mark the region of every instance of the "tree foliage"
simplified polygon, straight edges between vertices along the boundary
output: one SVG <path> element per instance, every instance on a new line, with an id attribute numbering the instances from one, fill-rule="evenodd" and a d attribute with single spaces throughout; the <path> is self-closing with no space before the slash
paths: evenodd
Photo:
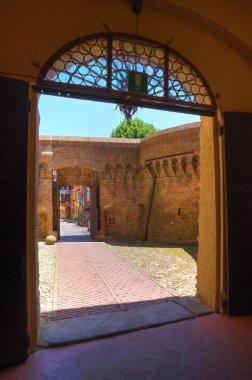
<path id="1" fill-rule="evenodd" d="M 119 125 L 114 129 L 112 130 L 111 137 L 122 138 L 142 138 L 153 133 L 158 132 L 158 130 L 153 124 L 147 123 L 142 120 L 138 118 L 133 118 L 135 119 L 131 119 L 129 123 L 125 120 L 121 121 Z"/>

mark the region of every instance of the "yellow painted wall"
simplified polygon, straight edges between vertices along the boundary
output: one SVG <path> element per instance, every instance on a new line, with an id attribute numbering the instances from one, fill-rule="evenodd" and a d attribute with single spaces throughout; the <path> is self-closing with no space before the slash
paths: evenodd
<path id="1" fill-rule="evenodd" d="M 170 46 L 188 58 L 201 72 L 209 84 L 214 94 L 218 94 L 217 104 L 221 111 L 251 111 L 252 87 L 251 65 L 252 59 L 252 25 L 251 20 L 252 4 L 250 0 L 177 0 L 144 0 L 143 11 L 139 17 L 139 34 L 164 43 L 170 42 Z M 0 0 L 0 75 L 9 75 L 35 82 L 40 68 L 34 67 L 33 62 L 37 62 L 41 67 L 56 50 L 72 40 L 90 34 L 106 31 L 103 22 L 107 24 L 112 31 L 135 33 L 135 16 L 130 9 L 128 0 L 95 0 L 91 1 L 77 0 Z M 218 250 L 218 226 L 217 222 L 218 203 L 216 197 L 216 146 L 213 139 L 214 135 L 212 127 L 206 121 L 202 128 L 201 139 L 201 177 L 200 200 L 201 211 L 200 222 L 200 243 L 199 272 L 205 260 L 208 272 L 198 276 L 198 294 L 213 308 L 216 304 L 216 270 Z M 34 185 L 31 180 L 29 190 L 30 202 L 35 203 L 35 194 Z M 27 245 L 31 254 L 35 248 L 35 238 Z M 31 330 L 34 347 L 35 345 L 35 321 Z M 30 158 L 30 172 L 35 161 L 35 153 Z M 35 221 L 30 214 L 30 223 Z"/>
<path id="2" fill-rule="evenodd" d="M 200 132 L 200 205 L 199 228 L 199 252 L 197 264 L 197 295 L 206 303 L 215 310 L 219 308 L 219 297 L 220 293 L 219 286 L 219 262 L 220 258 L 219 229 L 220 224 L 219 215 L 219 208 L 218 183 L 219 179 L 218 174 L 218 160 L 217 143 L 218 127 L 213 118 L 203 117 Z"/>
<path id="3" fill-rule="evenodd" d="M 143 11 L 139 17 L 139 33 L 143 35 L 164 43 L 172 39 L 171 46 L 184 55 L 200 70 L 208 82 L 214 94 L 219 94 L 218 105 L 221 110 L 244 111 L 251 111 L 252 83 L 250 54 L 251 34 L 251 24 L 248 16 L 252 11 L 252 4 L 248 1 L 229 1 L 217 2 L 216 0 L 202 1 L 183 1 L 147 0 L 143 5 Z M 27 76 L 31 81 L 36 79 L 40 70 L 32 65 L 33 60 L 43 65 L 50 56 L 58 49 L 73 39 L 93 33 L 104 32 L 103 21 L 107 24 L 112 31 L 135 33 L 135 16 L 130 9 L 128 0 L 95 0 L 91 2 L 76 0 L 70 2 L 65 0 L 41 0 L 11 1 L 3 0 L 0 4 L 0 47 L 1 54 L 0 67 L 0 73 L 14 73 Z"/>

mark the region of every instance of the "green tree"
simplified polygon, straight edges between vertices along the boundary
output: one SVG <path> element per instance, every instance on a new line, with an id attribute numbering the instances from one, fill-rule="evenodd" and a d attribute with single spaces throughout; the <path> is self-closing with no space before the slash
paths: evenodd
<path id="1" fill-rule="evenodd" d="M 149 123 L 147 123 L 138 118 L 134 118 L 136 119 L 131 119 L 129 123 L 125 120 L 121 121 L 119 125 L 114 129 L 112 130 L 111 137 L 122 138 L 142 138 L 146 136 L 159 131 L 155 126 Z"/>

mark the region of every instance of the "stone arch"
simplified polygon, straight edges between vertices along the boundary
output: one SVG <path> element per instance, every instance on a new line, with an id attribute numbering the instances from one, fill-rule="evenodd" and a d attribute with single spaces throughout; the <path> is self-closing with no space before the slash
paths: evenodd
<path id="1" fill-rule="evenodd" d="M 96 159 L 98 158 L 89 157 L 85 159 L 79 156 L 78 157 L 78 153 L 76 153 L 76 157 L 69 158 L 67 157 L 62 159 L 58 159 L 56 158 L 50 161 L 50 169 L 53 170 L 59 170 L 63 168 L 84 167 L 94 171 L 101 171 L 103 167 L 103 165 Z M 65 153 L 68 154 L 68 152 Z"/>
<path id="2" fill-rule="evenodd" d="M 75 167 L 63 167 L 57 170 L 57 179 L 59 186 L 77 185 L 81 185 L 91 187 L 100 174 L 100 172 L 96 171 L 91 168 L 87 167 L 73 166 Z"/>
<path id="3" fill-rule="evenodd" d="M 91 99 L 104 99 L 113 98 L 121 104 L 143 105 L 148 106 L 148 102 L 154 101 L 160 109 L 176 109 L 183 110 L 194 109 L 198 114 L 215 115 L 216 111 L 216 106 L 214 98 L 206 81 L 196 68 L 182 55 L 168 46 L 144 37 L 120 33 L 103 33 L 86 36 L 71 42 L 60 49 L 49 59 L 40 72 L 37 82 L 37 90 L 42 93 L 52 93 L 65 96 L 73 96 L 78 93 L 79 97 Z M 128 99 L 132 92 L 135 99 Z M 139 92 L 140 87 L 145 89 Z"/>

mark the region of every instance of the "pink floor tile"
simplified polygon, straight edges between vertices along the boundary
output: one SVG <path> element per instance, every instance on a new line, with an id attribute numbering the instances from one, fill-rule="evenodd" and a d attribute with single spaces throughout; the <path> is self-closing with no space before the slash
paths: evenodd
<path id="1" fill-rule="evenodd" d="M 242 335 L 246 341 L 252 341 L 252 317 L 242 317 L 234 318 L 218 315 L 210 315 L 203 317 L 163 326 L 98 340 L 55 349 L 45 349 L 37 352 L 29 357 L 26 363 L 0 372 L 0 380 L 130 380 L 191 380 L 252 380 L 251 366 L 252 352 L 244 349 Z M 210 340 L 204 338 L 210 336 L 215 338 L 215 345 Z M 171 348 L 171 337 L 174 347 Z M 240 344 L 242 349 L 237 349 Z"/>

